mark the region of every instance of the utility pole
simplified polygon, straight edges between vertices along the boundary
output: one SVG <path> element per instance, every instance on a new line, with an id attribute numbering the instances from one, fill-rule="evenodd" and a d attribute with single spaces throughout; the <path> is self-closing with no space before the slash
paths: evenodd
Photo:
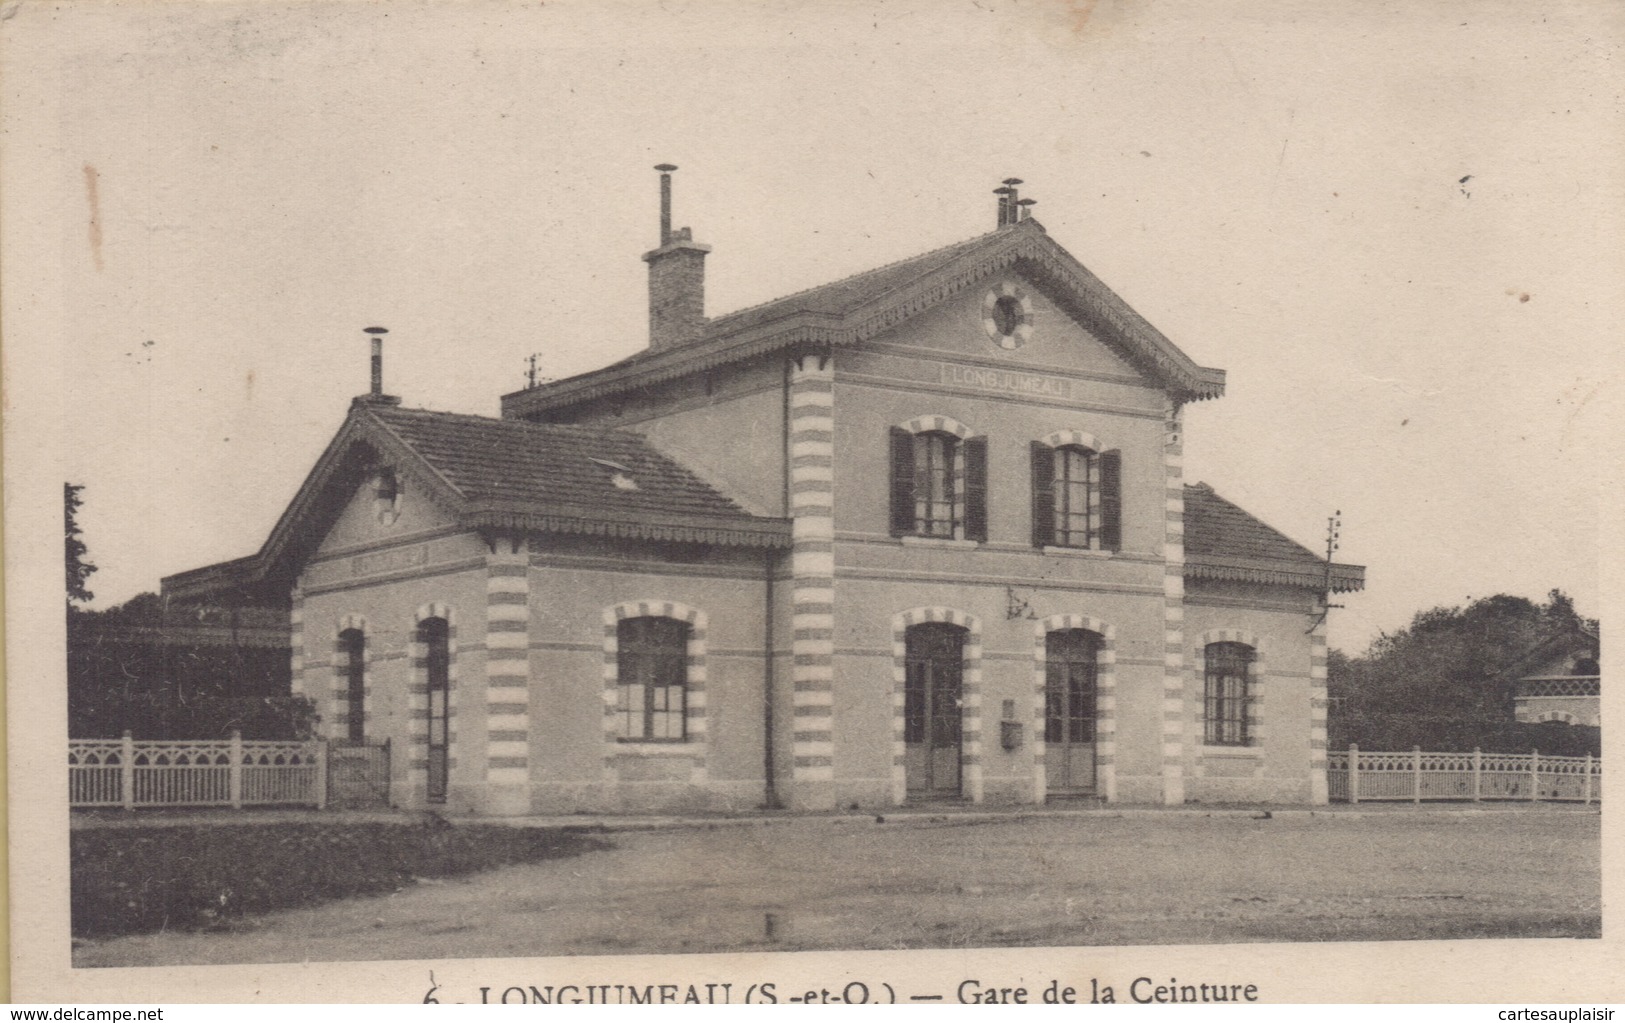
<path id="1" fill-rule="evenodd" d="M 1344 605 L 1331 603 L 1333 556 L 1340 547 L 1341 511 L 1336 509 L 1333 515 L 1328 518 L 1326 547 L 1326 556 L 1323 568 L 1322 609 L 1306 633 L 1312 632 L 1327 620 L 1330 609 L 1343 609 Z"/>

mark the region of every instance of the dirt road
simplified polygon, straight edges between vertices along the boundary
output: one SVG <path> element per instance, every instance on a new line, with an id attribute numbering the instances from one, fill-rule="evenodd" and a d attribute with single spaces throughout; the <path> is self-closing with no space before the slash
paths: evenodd
<path id="1" fill-rule="evenodd" d="M 397 893 L 239 921 L 224 931 L 148 935 L 79 944 L 73 955 L 76 967 L 629 953 L 1506 937 L 1586 937 L 1600 934 L 1600 819 L 1595 813 L 1532 809 L 1524 811 L 1250 816 L 1181 814 L 993 820 L 859 817 L 787 819 L 614 834 L 614 850 L 413 886 Z"/>

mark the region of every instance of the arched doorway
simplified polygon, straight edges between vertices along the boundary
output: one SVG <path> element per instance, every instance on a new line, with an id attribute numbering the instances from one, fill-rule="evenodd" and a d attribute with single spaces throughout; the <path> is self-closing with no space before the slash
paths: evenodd
<path id="1" fill-rule="evenodd" d="M 1102 637 L 1089 630 L 1074 628 L 1048 632 L 1045 639 L 1045 770 L 1047 792 L 1054 796 L 1090 795 L 1096 792 L 1096 732 L 1098 669 Z"/>
<path id="2" fill-rule="evenodd" d="M 963 699 L 965 627 L 933 621 L 909 626 L 905 633 L 904 728 L 906 788 L 910 796 L 923 798 L 959 796 L 961 789 L 962 704 Z"/>

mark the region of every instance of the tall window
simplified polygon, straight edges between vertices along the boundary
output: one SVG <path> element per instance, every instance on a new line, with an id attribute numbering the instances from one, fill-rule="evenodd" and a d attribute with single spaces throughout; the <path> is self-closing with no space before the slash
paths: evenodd
<path id="1" fill-rule="evenodd" d="M 427 770 L 427 795 L 430 801 L 441 802 L 446 799 L 449 777 L 450 630 L 446 619 L 435 617 L 422 620 L 418 627 L 418 638 L 425 650 L 425 675 L 428 703 Z"/>
<path id="2" fill-rule="evenodd" d="M 898 426 L 891 431 L 891 531 L 894 536 L 911 536 L 986 541 L 986 438 L 978 437 L 963 439 L 944 431 L 912 432 Z"/>
<path id="3" fill-rule="evenodd" d="M 1249 744 L 1248 717 L 1249 682 L 1255 653 L 1251 647 L 1240 643 L 1222 642 L 1207 645 L 1205 649 L 1205 697 L 1204 701 L 1205 743 L 1211 745 L 1245 746 Z"/>
<path id="4" fill-rule="evenodd" d="M 1121 544 L 1121 459 L 1118 451 L 1097 452 L 1077 445 L 1053 447 L 1038 441 L 1032 443 L 1033 511 L 1033 541 L 1036 546 L 1053 546 L 1100 550 L 1118 550 Z"/>
<path id="5" fill-rule="evenodd" d="M 346 679 L 347 709 L 347 738 L 352 742 L 363 742 L 365 735 L 365 636 L 361 629 L 345 629 L 339 636 L 340 655 Z"/>
<path id="6" fill-rule="evenodd" d="M 1097 546 L 1099 514 L 1099 461 L 1095 452 L 1071 446 L 1055 449 L 1054 497 L 1055 543 L 1060 546 L 1087 548 Z"/>
<path id="7" fill-rule="evenodd" d="M 915 435 L 913 439 L 913 490 L 915 530 L 919 535 L 953 537 L 959 524 L 956 515 L 957 493 L 956 466 L 958 451 L 958 439 L 949 434 L 932 432 Z"/>
<path id="8" fill-rule="evenodd" d="M 624 740 L 645 741 L 682 741 L 686 739 L 686 703 L 689 624 L 674 619 L 659 617 L 624 618 L 618 623 L 617 645 L 619 737 Z"/>

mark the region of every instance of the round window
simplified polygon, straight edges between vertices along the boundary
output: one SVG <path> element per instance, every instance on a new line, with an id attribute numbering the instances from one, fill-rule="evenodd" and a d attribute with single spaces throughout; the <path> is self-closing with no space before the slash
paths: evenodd
<path id="1" fill-rule="evenodd" d="M 384 525 L 392 525 L 399 516 L 401 500 L 400 484 L 393 469 L 384 468 L 378 472 L 373 481 L 374 491 L 373 509 L 377 520 Z"/>
<path id="2" fill-rule="evenodd" d="M 995 327 L 999 335 L 1005 336 L 1013 335 L 1020 322 L 1021 312 L 1019 302 L 1011 296 L 1002 296 L 996 301 L 993 312 L 993 316 Z"/>
<path id="3" fill-rule="evenodd" d="M 1022 289 L 1013 283 L 1006 282 L 990 290 L 985 296 L 982 309 L 984 329 L 992 340 L 1005 349 L 1020 348 L 1030 337 L 1033 330 L 1033 314 L 1031 301 Z"/>

